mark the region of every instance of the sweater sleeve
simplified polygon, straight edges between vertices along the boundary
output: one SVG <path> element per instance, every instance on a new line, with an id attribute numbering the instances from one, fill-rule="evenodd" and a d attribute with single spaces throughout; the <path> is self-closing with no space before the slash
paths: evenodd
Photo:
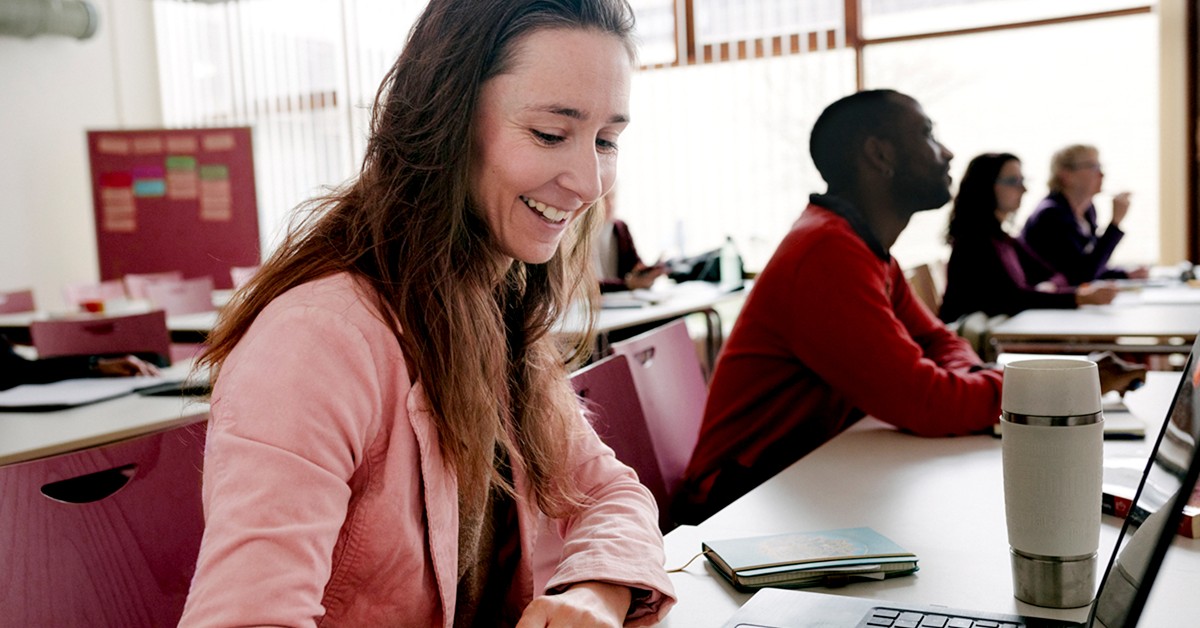
<path id="1" fill-rule="evenodd" d="M 48 383 L 67 379 L 88 377 L 90 373 L 90 356 L 68 356 L 35 360 L 29 360 L 16 353 L 10 343 L 6 340 L 0 338 L 0 390 L 6 390 L 22 384 L 33 384 Z"/>
<path id="2" fill-rule="evenodd" d="M 277 302 L 262 313 L 226 361 L 214 390 L 205 459 L 203 494 L 206 524 L 197 566 L 181 625 L 262 625 L 313 626 L 325 611 L 320 602 L 332 569 L 334 547 L 347 514 L 351 492 L 349 481 L 365 452 L 381 410 L 381 386 L 369 344 L 355 326 L 328 309 L 296 304 L 281 308 Z"/>
<path id="3" fill-rule="evenodd" d="M 953 335 L 912 295 L 897 264 L 883 264 L 848 232 L 826 236 L 802 249 L 798 255 L 814 258 L 790 265 L 796 269 L 791 280 L 797 305 L 806 312 L 799 324 L 805 328 L 789 335 L 790 350 L 860 410 L 915 434 L 932 436 L 972 433 L 990 427 L 999 416 L 1000 373 L 986 369 L 973 373 L 968 370 L 981 362 L 966 342 Z M 810 272 L 821 267 L 827 272 Z"/>
<path id="4" fill-rule="evenodd" d="M 663 543 L 657 520 L 658 512 L 651 493 L 638 480 L 633 471 L 616 459 L 613 453 L 588 426 L 577 450 L 578 463 L 574 477 L 586 495 L 587 504 L 571 516 L 557 521 L 563 540 L 563 558 L 546 586 L 548 590 L 562 590 L 575 583 L 591 580 L 620 584 L 645 593 L 635 597 L 625 624 L 631 626 L 652 625 L 661 619 L 676 601 L 673 586 L 665 573 Z"/>

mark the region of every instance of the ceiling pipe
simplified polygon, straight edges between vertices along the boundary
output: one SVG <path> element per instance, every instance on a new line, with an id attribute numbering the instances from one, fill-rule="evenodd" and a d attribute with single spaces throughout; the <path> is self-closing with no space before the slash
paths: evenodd
<path id="1" fill-rule="evenodd" d="M 30 38 L 39 35 L 55 35 L 71 37 L 82 40 L 90 38 L 97 31 L 98 21 L 98 12 L 88 0 L 2 0 L 0 4 L 0 35 L 6 35 Z"/>

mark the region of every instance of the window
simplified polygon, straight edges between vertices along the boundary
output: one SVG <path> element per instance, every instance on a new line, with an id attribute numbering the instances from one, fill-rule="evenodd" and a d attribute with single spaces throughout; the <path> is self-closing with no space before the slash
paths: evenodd
<path id="1" fill-rule="evenodd" d="M 988 150 L 1008 150 L 1023 157 L 1027 179 L 1042 183 L 1053 150 L 1077 141 L 1099 146 L 1108 176 L 1105 192 L 1132 189 L 1134 202 L 1126 236 L 1115 257 L 1118 263 L 1157 261 L 1158 149 L 1157 18 L 1146 4 L 1122 0 L 634 0 L 641 71 L 635 73 L 630 127 L 621 140 L 621 217 L 629 223 L 645 258 L 715 249 L 731 234 L 752 270 L 761 269 L 812 193 L 825 190 L 807 154 L 808 133 L 816 116 L 828 103 L 861 87 L 893 87 L 917 97 L 938 125 L 939 135 L 956 155 L 952 172 L 958 178 L 973 155 Z M 261 231 L 268 252 L 297 204 L 355 175 L 364 150 L 371 102 L 425 0 L 230 0 L 217 4 L 155 0 L 165 118 L 169 126 L 253 125 L 255 132 Z M 893 250 L 908 265 L 945 257 L 943 234 L 947 209 L 918 214 Z M 1026 195 L 1021 221 L 1045 190 L 1035 184 Z M 1097 199 L 1102 221 L 1110 206 L 1103 196 Z"/>
<path id="2" fill-rule="evenodd" d="M 889 38 L 1030 22 L 1132 9 L 1145 6 L 1145 2 L 1130 0 L 1057 0 L 1050 2 L 1043 0 L 862 0 L 863 12 L 863 35 L 868 41 Z"/>

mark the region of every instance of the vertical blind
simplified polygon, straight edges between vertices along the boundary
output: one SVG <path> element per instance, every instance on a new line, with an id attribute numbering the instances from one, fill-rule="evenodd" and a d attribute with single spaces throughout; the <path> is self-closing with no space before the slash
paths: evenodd
<path id="1" fill-rule="evenodd" d="M 168 127 L 251 126 L 253 130 L 261 229 L 267 251 L 278 240 L 293 208 L 326 188 L 344 182 L 355 173 L 364 150 L 370 107 L 379 82 L 400 50 L 407 30 L 425 2 L 416 0 L 278 0 L 230 1 L 216 4 L 155 0 L 154 8 L 164 119 Z"/>
<path id="2" fill-rule="evenodd" d="M 1069 49 L 1074 59 L 1103 58 L 1111 47 L 1090 28 L 1050 27 L 1040 61 L 1011 77 L 977 72 L 980 59 L 1007 59 L 1022 46 L 989 52 L 992 33 L 971 36 L 954 49 L 976 49 L 984 58 L 952 53 L 918 60 L 912 52 L 941 46 L 910 44 L 871 44 L 865 65 L 847 41 L 847 0 L 630 0 L 638 18 L 639 70 L 633 77 L 631 124 L 620 140 L 618 212 L 630 226 L 643 258 L 693 254 L 716 247 L 731 235 L 752 269 L 760 269 L 807 201 L 808 194 L 825 188 L 808 155 L 808 132 L 825 105 L 857 89 L 860 67 L 869 74 L 865 87 L 901 87 L 918 98 L 940 124 L 961 158 L 952 163 L 956 180 L 974 152 L 1000 149 L 1022 151 L 1035 177 L 1053 145 L 1082 140 L 1121 149 L 1104 154 L 1132 160 L 1119 170 L 1135 176 L 1131 184 L 1144 202 L 1157 202 L 1157 181 L 1135 171 L 1138 163 L 1152 163 L 1157 146 L 1153 112 L 1141 113 L 1158 91 L 1146 72 L 1119 70 L 1110 62 L 1106 82 L 1140 85 L 1120 99 L 1086 98 L 1089 110 L 1129 121 L 1120 111 L 1135 107 L 1146 132 L 1119 133 L 1120 125 L 1098 124 L 1072 131 L 1074 116 L 1056 117 L 1053 109 L 1069 101 L 1036 107 L 1035 81 L 1061 81 L 1063 94 L 1084 93 L 1095 80 L 1086 72 L 1054 72 L 1053 54 Z M 425 0 L 229 0 L 217 3 L 154 0 L 164 116 L 169 127 L 253 126 L 261 227 L 266 253 L 279 239 L 294 207 L 327 187 L 340 184 L 355 175 L 364 150 L 370 107 L 380 81 L 396 57 Z M 954 28 L 1036 19 L 1049 10 L 1043 0 L 858 0 L 851 2 L 868 37 L 910 33 L 929 26 L 930 11 L 955 17 Z M 909 227 L 900 245 L 909 264 L 944 257 L 944 215 L 927 215 Z M 1125 18 L 1125 57 L 1138 59 L 1156 52 L 1155 41 L 1142 36 L 1145 17 Z M 996 122 L 977 119 L 982 105 L 1004 105 L 1027 117 L 1001 138 L 988 136 Z M 1128 7 L 1130 0 L 1060 0 L 1054 11 Z M 969 76 L 970 94 L 940 77 Z M 1158 244 L 1153 234 L 1141 257 L 1153 258 Z M 1032 207 L 1039 191 L 1031 190 L 1024 203 Z M 969 98 L 987 93 L 999 95 L 973 103 Z M 1141 207 L 1139 213 L 1153 216 L 1154 207 Z M 911 63 L 908 70 L 887 62 Z"/>

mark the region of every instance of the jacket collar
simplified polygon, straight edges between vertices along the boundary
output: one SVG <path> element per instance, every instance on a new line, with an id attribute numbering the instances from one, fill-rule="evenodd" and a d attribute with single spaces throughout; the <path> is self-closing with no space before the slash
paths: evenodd
<path id="1" fill-rule="evenodd" d="M 811 194 L 810 202 L 825 209 L 846 220 L 852 229 L 881 261 L 890 262 L 891 258 L 889 253 L 871 230 L 865 219 L 857 208 L 848 201 L 836 196 L 828 194 Z"/>

